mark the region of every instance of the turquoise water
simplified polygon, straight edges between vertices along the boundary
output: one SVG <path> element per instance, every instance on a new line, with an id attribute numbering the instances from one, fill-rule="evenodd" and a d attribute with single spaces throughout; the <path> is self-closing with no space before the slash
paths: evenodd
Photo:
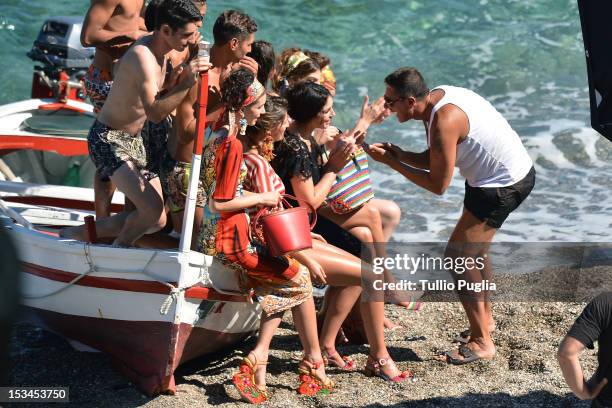
<path id="1" fill-rule="evenodd" d="M 531 197 L 508 221 L 497 236 L 500 241 L 560 240 L 565 241 L 606 241 L 612 224 L 611 180 L 609 176 L 612 165 L 612 144 L 589 129 L 587 77 L 577 6 L 574 0 L 509 1 L 505 0 L 438 1 L 278 0 L 246 0 L 223 2 L 211 0 L 203 32 L 209 40 L 212 23 L 221 10 L 230 6 L 244 10 L 255 17 L 260 27 L 256 37 L 272 42 L 277 50 L 294 45 L 320 51 L 330 55 L 339 84 L 336 106 L 338 127 L 348 127 L 357 116 L 362 96 L 368 93 L 373 97 L 383 94 L 383 77 L 399 66 L 413 65 L 423 73 L 430 86 L 446 84 L 468 87 L 486 97 L 503 113 L 520 135 L 537 165 L 538 183 Z M 32 64 L 26 55 L 45 17 L 52 15 L 83 15 L 89 2 L 0 0 L 0 104 L 27 98 L 30 90 Z M 461 210 L 464 185 L 457 174 L 445 197 L 438 197 L 416 187 L 376 163 L 373 175 L 379 197 L 397 199 L 404 213 L 395 239 L 411 241 L 447 239 Z M 421 123 L 399 124 L 391 117 L 384 125 L 371 129 L 368 137 L 370 142 L 386 140 L 417 150 L 426 147 Z"/>

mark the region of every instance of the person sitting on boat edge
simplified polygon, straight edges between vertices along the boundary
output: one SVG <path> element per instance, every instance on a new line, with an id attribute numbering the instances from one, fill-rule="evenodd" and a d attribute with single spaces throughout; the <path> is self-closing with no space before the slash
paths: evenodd
<path id="1" fill-rule="evenodd" d="M 387 350 L 384 337 L 384 299 L 368 299 L 358 302 L 367 278 L 373 274 L 361 273 L 368 270 L 366 264 L 340 246 L 346 243 L 340 233 L 345 231 L 324 217 L 318 217 L 314 231 L 333 245 L 320 245 L 313 241 L 315 247 L 306 253 L 323 266 L 330 289 L 326 295 L 330 312 L 325 314 L 320 336 L 320 344 L 328 353 L 332 364 L 345 368 L 341 358 L 335 351 L 335 341 L 342 324 L 357 302 L 364 323 L 365 335 L 370 346 L 370 354 L 366 367 L 367 372 L 395 382 L 404 380 L 410 376 L 396 367 Z M 320 166 L 320 149 L 312 135 L 312 130 L 329 126 L 333 113 L 333 101 L 327 89 L 318 83 L 306 81 L 297 83 L 287 91 L 289 116 L 295 119 L 283 137 L 275 146 L 272 167 L 281 179 L 287 192 L 317 209 L 323 204 L 338 172 L 351 160 L 352 145 L 337 146 L 330 154 L 326 166 Z M 362 116 L 358 122 L 366 128 L 378 117 L 379 112 L 370 106 L 362 110 Z M 328 239 L 329 230 L 333 231 L 332 240 Z M 362 244 L 356 243 L 358 255 Z"/>
<path id="2" fill-rule="evenodd" d="M 286 310 L 292 309 L 297 330 L 304 349 L 304 357 L 299 365 L 302 383 L 299 393 L 329 393 L 334 385 L 326 376 L 318 341 L 312 287 L 307 267 L 308 259 L 302 256 L 299 251 L 287 256 L 272 257 L 266 248 L 251 241 L 249 221 L 246 210 L 254 206 L 277 207 L 281 197 L 278 192 L 244 194 L 243 183 L 247 171 L 243 158 L 243 146 L 236 134 L 244 132 L 247 125 L 254 125 L 262 113 L 266 97 L 265 90 L 250 70 L 241 69 L 232 73 L 222 84 L 222 97 L 227 109 L 223 126 L 213 136 L 204 147 L 202 179 L 209 200 L 204 210 L 204 219 L 200 234 L 200 247 L 205 254 L 212 255 L 225 264 L 237 270 L 244 290 L 254 290 L 263 308 L 257 347 L 244 358 L 239 373 L 234 375 L 233 382 L 244 399 L 253 403 L 259 403 L 268 399 L 265 384 L 265 371 L 258 369 L 267 362 L 270 341 Z"/>
<path id="3" fill-rule="evenodd" d="M 564 377 L 572 392 L 579 398 L 583 400 L 593 400 L 592 408 L 612 408 L 612 385 L 608 384 L 612 376 L 612 292 L 605 292 L 594 298 L 585 308 L 568 332 L 558 348 L 557 358 Z M 599 343 L 598 358 L 598 366 L 597 370 L 590 380 L 586 381 L 579 360 L 579 356 L 586 348 L 593 349 L 595 341 Z"/>
<path id="4" fill-rule="evenodd" d="M 196 135 L 196 127 L 198 82 L 196 83 L 177 107 L 176 114 L 165 151 L 165 157 L 161 166 L 160 178 L 164 195 L 169 205 L 173 228 L 176 233 L 180 233 L 182 228 L 183 214 L 187 194 L 194 140 Z M 238 11 L 230 10 L 222 13 L 217 19 L 213 27 L 214 42 L 210 51 L 210 61 L 212 66 L 208 73 L 208 101 L 206 121 L 209 127 L 216 121 L 223 112 L 223 107 L 220 103 L 220 84 L 222 77 L 227 77 L 235 64 L 239 65 L 241 61 L 252 70 L 254 65 L 244 58 L 253 43 L 257 25 L 251 17 Z M 197 206 L 195 210 L 192 239 L 192 247 L 195 248 L 200 226 L 202 222 L 202 209 L 206 200 L 201 180 L 198 185 Z"/>
<path id="5" fill-rule="evenodd" d="M 104 105 L 113 84 L 113 69 L 115 64 L 125 53 L 132 43 L 148 33 L 141 16 L 144 5 L 144 0 L 91 0 L 90 5 L 85 17 L 81 31 L 81 42 L 84 47 L 96 47 L 94 58 L 85 77 L 85 87 L 86 93 L 94 108 L 94 113 L 98 114 Z M 94 177 L 94 203 L 97 218 L 109 216 L 112 197 L 116 188 L 108 178 L 102 179 L 97 171 Z"/>
<path id="6" fill-rule="evenodd" d="M 168 56 L 174 50 L 181 51 L 193 43 L 197 32 L 197 22 L 201 21 L 201 15 L 191 0 L 166 0 L 160 5 L 155 32 L 140 39 L 124 56 L 116 74 L 114 85 L 103 108 L 88 134 L 88 144 L 90 155 L 102 177 L 109 177 L 135 206 L 136 210 L 97 220 L 96 224 L 98 237 L 115 237 L 114 246 L 130 246 L 145 233 L 155 232 L 165 225 L 166 219 L 159 178 L 145 178 L 140 172 L 147 168 L 146 151 L 141 134 L 147 120 L 156 123 L 163 122 L 178 105 L 196 81 L 199 72 L 207 70 L 210 66 L 206 59 L 194 58 L 177 79 L 176 85 L 161 97 L 158 92 L 163 88 Z M 62 229 L 62 237 L 83 239 L 84 227 Z"/>
<path id="7" fill-rule="evenodd" d="M 529 195 L 535 184 L 535 167 L 519 136 L 501 114 L 484 98 L 468 89 L 450 86 L 440 86 L 429 90 L 419 70 L 412 67 L 402 67 L 385 77 L 386 90 L 384 96 L 386 109 L 396 114 L 398 121 L 421 120 L 425 126 L 428 149 L 419 153 L 404 150 L 390 143 L 374 143 L 366 149 L 372 158 L 389 166 L 417 185 L 437 195 L 443 195 L 453 179 L 454 167 L 458 167 L 465 180 L 465 194 L 463 211 L 449 239 L 444 256 L 469 258 L 486 257 L 483 268 L 471 267 L 463 273 L 452 272 L 452 277 L 475 284 L 487 280 L 492 281 L 491 258 L 486 256 L 490 243 L 507 218 Z M 439 357 L 450 363 L 458 365 L 495 357 L 495 347 L 491 335 L 494 325 L 489 291 L 478 292 L 464 289 L 458 293 L 470 325 L 469 336 L 465 343 Z"/>

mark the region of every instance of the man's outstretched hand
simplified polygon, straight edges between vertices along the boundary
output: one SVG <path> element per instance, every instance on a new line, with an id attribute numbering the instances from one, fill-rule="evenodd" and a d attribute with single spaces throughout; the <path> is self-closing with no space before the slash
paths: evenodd
<path id="1" fill-rule="evenodd" d="M 402 150 L 397 146 L 390 143 L 375 143 L 370 145 L 365 146 L 365 150 L 371 158 L 372 158 L 376 161 L 389 165 L 395 161 L 399 161 L 399 155 Z"/>

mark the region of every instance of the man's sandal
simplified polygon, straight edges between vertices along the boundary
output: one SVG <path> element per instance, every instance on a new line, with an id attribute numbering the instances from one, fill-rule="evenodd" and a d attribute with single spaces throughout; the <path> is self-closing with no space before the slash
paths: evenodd
<path id="1" fill-rule="evenodd" d="M 465 344 L 459 345 L 458 352 L 459 356 L 464 358 L 456 358 L 451 355 L 452 352 L 446 352 L 445 355 L 446 359 L 449 364 L 458 365 L 463 365 L 467 364 L 481 360 L 489 360 L 493 358 L 481 357 L 479 356 Z"/>
<path id="2" fill-rule="evenodd" d="M 344 371 L 355 371 L 355 362 L 348 356 L 341 356 L 336 350 L 330 351 L 325 348 L 322 352 L 322 356 L 325 366 L 331 366 L 342 369 Z M 339 357 L 343 362 L 342 366 L 339 364 L 337 358 Z"/>
<path id="3" fill-rule="evenodd" d="M 259 404 L 268 400 L 269 398 L 266 386 L 256 384 L 255 379 L 255 373 L 257 369 L 257 366 L 268 365 L 268 361 L 258 361 L 256 355 L 252 352 L 243 359 L 238 373 L 234 374 L 232 382 L 239 392 L 244 401 L 254 404 Z"/>
<path id="4" fill-rule="evenodd" d="M 470 341 L 471 335 L 471 331 L 469 328 L 461 332 L 455 337 L 453 338 L 452 342 L 457 343 L 466 344 Z M 494 329 L 489 333 L 494 333 L 496 329 Z"/>
<path id="5" fill-rule="evenodd" d="M 390 382 L 402 382 L 407 379 L 411 381 L 416 381 L 414 374 L 409 370 L 401 371 L 398 375 L 394 377 L 390 377 L 381 370 L 385 365 L 390 367 L 395 366 L 394 362 L 391 358 L 376 359 L 369 355 L 366 365 L 365 370 L 365 374 L 368 376 L 376 376 Z"/>
<path id="6" fill-rule="evenodd" d="M 316 371 L 325 363 L 322 360 L 317 362 L 312 362 L 303 358 L 299 365 L 298 371 L 299 377 L 301 383 L 298 389 L 298 393 L 302 395 L 312 396 L 317 395 L 328 395 L 332 392 L 334 385 L 333 381 L 326 376 L 325 378 L 321 379 Z"/>

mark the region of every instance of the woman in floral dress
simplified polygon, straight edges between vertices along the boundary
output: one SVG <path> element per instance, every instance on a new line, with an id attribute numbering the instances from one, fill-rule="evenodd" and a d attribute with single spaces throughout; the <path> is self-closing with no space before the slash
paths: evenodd
<path id="1" fill-rule="evenodd" d="M 284 312 L 290 309 L 304 350 L 304 356 L 299 365 L 301 384 L 298 391 L 303 394 L 326 394 L 332 391 L 333 383 L 326 377 L 317 335 L 316 318 L 307 258 L 298 252 L 290 256 L 274 257 L 269 254 L 266 247 L 251 242 L 247 210 L 256 206 L 277 207 L 282 196 L 276 191 L 256 194 L 246 194 L 242 189 L 247 170 L 243 158 L 243 146 L 238 136 L 239 127 L 242 133 L 247 125 L 254 125 L 262 112 L 266 98 L 264 89 L 251 72 L 242 69 L 232 73 L 223 83 L 221 91 L 227 112 L 227 125 L 220 127 L 212 136 L 204 148 L 202 180 L 208 199 L 199 241 L 202 251 L 239 270 L 244 290 L 254 290 L 263 310 L 257 344 L 244 360 L 238 373 L 234 375 L 233 382 L 245 400 L 252 403 L 260 403 L 269 399 L 265 383 L 265 370 L 270 342 Z"/>

